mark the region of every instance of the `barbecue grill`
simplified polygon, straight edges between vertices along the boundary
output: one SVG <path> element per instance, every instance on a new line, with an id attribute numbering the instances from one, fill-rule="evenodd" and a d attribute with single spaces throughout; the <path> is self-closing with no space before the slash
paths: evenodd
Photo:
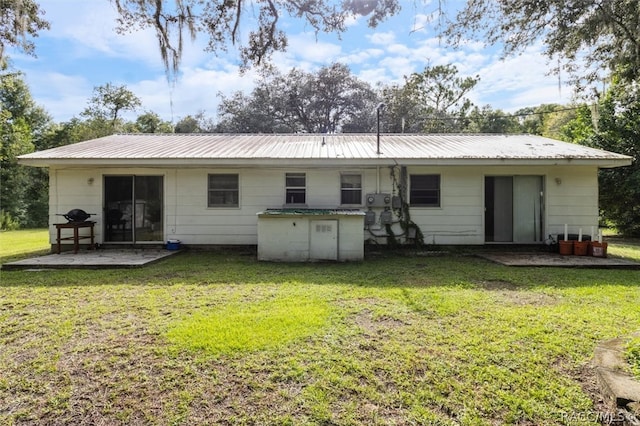
<path id="1" fill-rule="evenodd" d="M 71 209 L 68 213 L 64 214 L 59 214 L 59 216 L 63 216 L 69 223 L 78 222 L 84 222 L 88 220 L 91 216 L 96 214 L 90 214 L 81 209 Z"/>

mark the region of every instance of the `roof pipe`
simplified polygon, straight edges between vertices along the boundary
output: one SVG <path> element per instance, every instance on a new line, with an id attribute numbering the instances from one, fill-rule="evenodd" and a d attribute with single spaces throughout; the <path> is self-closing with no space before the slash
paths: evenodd
<path id="1" fill-rule="evenodd" d="M 380 117 L 381 111 L 386 105 L 382 102 L 377 105 L 376 109 L 377 125 L 377 145 L 376 154 L 379 155 L 381 154 L 380 149 Z"/>

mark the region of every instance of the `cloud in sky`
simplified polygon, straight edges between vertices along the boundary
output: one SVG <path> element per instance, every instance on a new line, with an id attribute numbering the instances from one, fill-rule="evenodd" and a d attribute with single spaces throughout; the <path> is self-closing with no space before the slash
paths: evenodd
<path id="1" fill-rule="evenodd" d="M 174 85 L 167 81 L 153 30 L 145 30 L 123 35 L 115 33 L 117 11 L 109 0 L 40 0 L 53 29 L 35 39 L 38 59 L 12 54 L 14 67 L 24 72 L 34 98 L 59 122 L 78 115 L 84 109 L 94 87 L 108 83 L 124 84 L 143 100 L 143 110 L 154 111 L 169 121 L 204 110 L 208 116 L 215 117 L 220 93 L 229 96 L 235 91 L 251 92 L 257 73 L 255 69 L 240 75 L 238 53 L 232 48 L 217 55 L 205 51 L 206 36 L 199 36 L 194 43 L 186 42 L 179 79 Z M 464 43 L 459 50 L 453 50 L 433 33 L 435 4 L 425 4 L 424 9 L 410 7 L 374 29 L 367 28 L 363 18 L 350 20 L 347 32 L 340 37 L 333 34 L 314 34 L 297 21 L 285 22 L 289 39 L 288 52 L 274 54 L 273 63 L 285 73 L 294 67 L 308 71 L 314 71 L 335 61 L 348 64 L 354 74 L 373 85 L 380 82 L 386 84 L 401 83 L 404 77 L 430 66 L 450 63 L 456 65 L 461 75 L 480 75 L 481 80 L 470 97 L 479 106 L 487 104 L 508 111 L 544 103 L 566 103 L 571 99 L 571 89 L 565 86 L 559 93 L 557 78 L 546 75 L 549 68 L 539 46 L 532 47 L 519 56 L 502 61 L 497 51 L 477 42 Z"/>

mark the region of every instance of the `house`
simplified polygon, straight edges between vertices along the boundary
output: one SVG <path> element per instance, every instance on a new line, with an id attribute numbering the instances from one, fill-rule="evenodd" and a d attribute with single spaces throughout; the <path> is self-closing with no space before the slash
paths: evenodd
<path id="1" fill-rule="evenodd" d="M 92 214 L 97 244 L 157 244 L 176 239 L 186 246 L 257 245 L 260 259 L 332 259 L 343 260 L 362 259 L 364 243 L 413 242 L 419 237 L 427 244 L 450 245 L 478 245 L 496 243 L 530 244 L 543 242 L 549 235 L 562 234 L 566 223 L 569 233 L 588 232 L 598 225 L 598 169 L 631 165 L 632 157 L 531 135 L 287 134 L 252 135 L 230 134 L 130 134 L 105 137 L 20 156 L 20 164 L 49 168 L 51 243 L 57 242 L 55 224 L 62 220 L 59 215 L 78 208 Z"/>

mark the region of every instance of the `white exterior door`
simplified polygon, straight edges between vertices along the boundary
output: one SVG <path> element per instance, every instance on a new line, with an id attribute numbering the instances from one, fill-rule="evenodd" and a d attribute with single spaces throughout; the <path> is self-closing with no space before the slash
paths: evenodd
<path id="1" fill-rule="evenodd" d="M 338 220 L 312 220 L 310 228 L 310 260 L 338 260 Z"/>

